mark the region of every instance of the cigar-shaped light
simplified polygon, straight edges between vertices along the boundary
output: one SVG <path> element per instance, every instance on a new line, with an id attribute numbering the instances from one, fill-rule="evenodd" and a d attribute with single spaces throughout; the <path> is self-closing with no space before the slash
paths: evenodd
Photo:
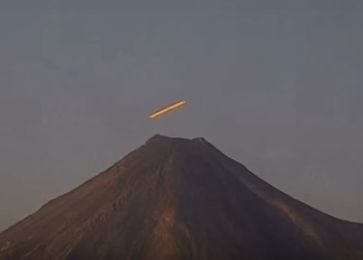
<path id="1" fill-rule="evenodd" d="M 149 119 L 154 119 L 158 118 L 175 110 L 182 107 L 186 104 L 186 101 L 184 100 L 182 100 L 175 103 L 169 105 L 149 115 Z"/>

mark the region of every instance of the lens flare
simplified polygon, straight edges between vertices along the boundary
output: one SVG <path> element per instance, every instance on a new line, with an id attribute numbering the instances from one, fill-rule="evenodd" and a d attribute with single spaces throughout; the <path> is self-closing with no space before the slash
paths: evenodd
<path id="1" fill-rule="evenodd" d="M 183 107 L 186 103 L 186 101 L 185 100 L 181 100 L 177 102 L 169 105 L 157 111 L 156 111 L 148 116 L 150 120 L 151 119 L 155 119 L 160 117 L 177 109 Z"/>

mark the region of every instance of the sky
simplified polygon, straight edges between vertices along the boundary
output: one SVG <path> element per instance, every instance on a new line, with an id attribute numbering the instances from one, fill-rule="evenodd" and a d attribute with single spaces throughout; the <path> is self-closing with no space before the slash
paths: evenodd
<path id="1" fill-rule="evenodd" d="M 363 2 L 344 0 L 285 0 L 252 1 L 232 0 L 135 1 L 97 0 L 36 0 L 32 1 L 0 0 L 0 231 L 32 213 L 49 200 L 67 192 L 108 167 L 142 144 L 154 134 L 192 138 L 204 137 L 227 155 L 244 164 L 257 175 L 288 194 L 333 216 L 363 223 L 363 137 Z M 148 120 L 146 116 L 157 108 L 183 98 L 189 102 L 184 108 L 155 121 Z"/>

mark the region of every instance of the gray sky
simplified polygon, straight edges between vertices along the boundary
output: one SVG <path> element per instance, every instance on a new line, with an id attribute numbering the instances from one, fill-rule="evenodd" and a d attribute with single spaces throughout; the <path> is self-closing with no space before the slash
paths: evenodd
<path id="1" fill-rule="evenodd" d="M 231 157 L 243 163 L 259 176 L 285 192 L 311 205 L 340 218 L 363 222 L 363 159 L 363 101 L 363 1 L 329 0 L 270 1 L 210 0 L 157 1 L 36 0 L 32 1 L 0 0 L 0 230 L 30 214 L 47 201 L 77 186 L 121 158 L 156 133 L 174 136 L 191 137 L 203 136 Z M 159 107 L 182 98 L 190 102 L 184 109 L 154 122 L 147 121 L 146 115 Z"/>

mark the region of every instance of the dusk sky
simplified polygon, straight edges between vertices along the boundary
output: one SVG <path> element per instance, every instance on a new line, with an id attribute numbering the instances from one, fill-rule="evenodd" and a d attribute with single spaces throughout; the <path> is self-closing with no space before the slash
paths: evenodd
<path id="1" fill-rule="evenodd" d="M 47 201 L 66 192 L 107 168 L 155 134 L 183 137 L 204 137 L 227 155 L 247 166 L 252 172 L 293 197 L 334 216 L 363 223 L 363 1 L 340 0 L 259 1 L 215 0 L 149 1 L 83 0 L 34 0 L 30 1 L 0 0 L 0 231 L 36 210 Z M 183 108 L 155 121 L 148 120 L 147 115 L 155 109 L 180 99 L 188 100 L 188 104 Z"/>

